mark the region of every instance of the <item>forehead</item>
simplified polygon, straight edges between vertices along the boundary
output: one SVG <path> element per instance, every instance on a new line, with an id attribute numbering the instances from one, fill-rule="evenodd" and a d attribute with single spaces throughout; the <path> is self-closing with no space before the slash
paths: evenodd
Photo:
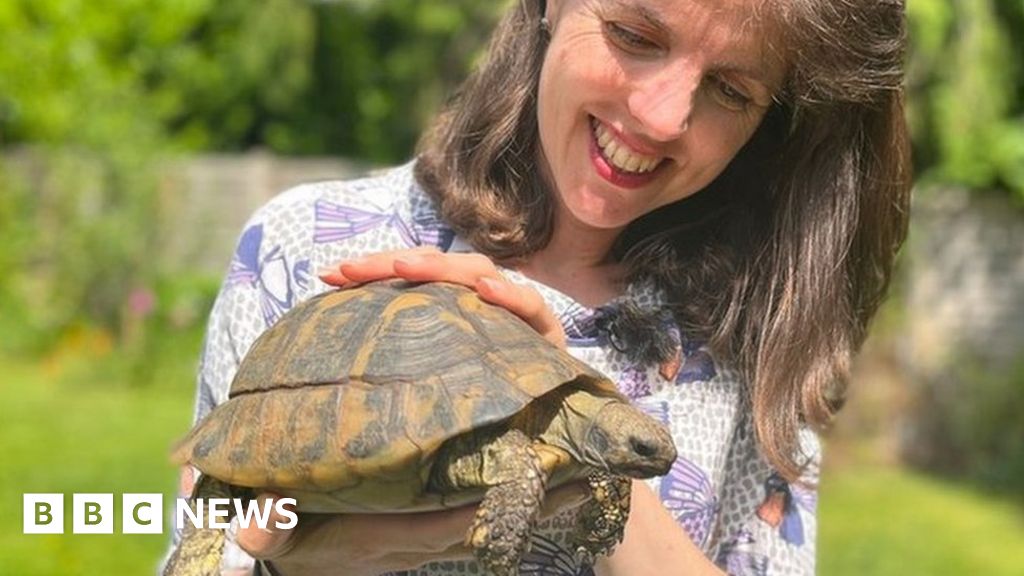
<path id="1" fill-rule="evenodd" d="M 671 42 L 689 52 L 697 50 L 718 64 L 757 69 L 767 73 L 774 68 L 780 75 L 786 67 L 775 5 L 769 0 L 601 0 L 600 4 L 616 13 L 631 15 L 644 21 L 668 35 Z"/>

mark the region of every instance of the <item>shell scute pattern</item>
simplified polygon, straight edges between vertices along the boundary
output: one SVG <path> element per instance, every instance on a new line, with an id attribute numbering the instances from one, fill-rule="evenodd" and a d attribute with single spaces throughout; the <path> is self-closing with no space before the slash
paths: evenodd
<path id="1" fill-rule="evenodd" d="M 191 462 L 206 473 L 236 485 L 277 489 L 345 491 L 371 477 L 376 482 L 409 482 L 448 438 L 509 418 L 555 388 L 574 380 L 610 394 L 617 394 L 612 383 L 582 363 L 550 346 L 537 346 L 537 335 L 526 323 L 482 301 L 467 290 L 440 284 L 410 285 L 401 281 L 367 285 L 361 290 L 329 292 L 315 297 L 286 315 L 254 343 L 232 385 L 229 401 L 220 407 L 217 416 L 198 425 L 179 447 L 177 459 Z M 245 423 L 259 422 L 259 429 Z"/>
<path id="2" fill-rule="evenodd" d="M 339 383 L 349 372 L 349 366 L 356 353 L 365 342 L 348 336 L 364 328 L 365 324 L 374 319 L 381 305 L 359 290 L 328 293 L 314 298 L 303 305 L 295 308 L 270 329 L 264 332 L 252 346 L 232 383 L 229 397 L 279 388 L 292 388 L 321 383 Z"/>

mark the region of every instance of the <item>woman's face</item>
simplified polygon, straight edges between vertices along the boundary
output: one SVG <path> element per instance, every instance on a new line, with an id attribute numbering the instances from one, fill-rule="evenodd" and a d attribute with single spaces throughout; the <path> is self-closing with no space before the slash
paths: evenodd
<path id="1" fill-rule="evenodd" d="M 695 193 L 713 181 L 756 130 L 782 80 L 786 67 L 773 53 L 763 19 L 755 17 L 761 0 L 548 0 L 548 15 L 553 32 L 540 78 L 538 116 L 546 176 L 560 197 L 560 214 L 587 228 L 618 230 L 645 213 Z"/>

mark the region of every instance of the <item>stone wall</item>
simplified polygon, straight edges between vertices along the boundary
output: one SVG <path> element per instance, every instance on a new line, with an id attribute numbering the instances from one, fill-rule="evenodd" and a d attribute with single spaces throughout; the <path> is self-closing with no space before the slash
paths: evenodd
<path id="1" fill-rule="evenodd" d="M 205 155 L 183 158 L 167 163 L 161 185 L 161 232 L 166 241 L 162 257 L 169 268 L 222 276 L 229 262 L 232 251 L 247 218 L 259 207 L 275 195 L 300 183 L 333 179 L 349 179 L 366 172 L 370 166 L 366 163 L 336 158 L 283 158 L 260 152 L 241 155 Z"/>
<path id="2" fill-rule="evenodd" d="M 939 189 L 922 192 L 915 201 L 912 230 L 905 255 L 906 271 L 903 288 L 905 296 L 906 360 L 915 371 L 930 373 L 966 354 L 997 366 L 1011 364 L 1024 355 L 1024 210 L 1001 195 L 970 194 L 963 190 Z"/>

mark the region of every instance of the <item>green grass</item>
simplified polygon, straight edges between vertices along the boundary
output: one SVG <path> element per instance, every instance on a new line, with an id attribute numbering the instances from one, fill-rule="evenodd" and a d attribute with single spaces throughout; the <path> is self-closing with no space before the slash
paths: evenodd
<path id="1" fill-rule="evenodd" d="M 168 536 L 120 535 L 120 494 L 127 492 L 163 492 L 168 504 L 175 485 L 175 472 L 167 461 L 168 446 L 187 429 L 190 419 L 198 335 L 190 335 L 156 348 L 160 356 L 153 364 L 131 371 L 113 361 L 117 353 L 65 354 L 58 360 L 39 363 L 0 357 L 0 507 L 0 575 L 152 574 L 167 545 Z M 824 576 L 985 574 L 991 576 L 1024 574 L 1024 509 L 993 496 L 900 469 L 849 464 L 826 471 L 820 503 L 819 574 Z M 70 527 L 71 492 L 115 493 L 115 535 L 22 535 L 22 494 L 28 492 L 65 492 L 66 527 Z M 149 376 L 150 384 L 132 382 L 140 375 Z"/>
<path id="2" fill-rule="evenodd" d="M 822 482 L 819 513 L 819 573 L 824 576 L 953 575 L 1019 576 L 1024 573 L 1024 510 L 1017 504 L 958 485 L 896 468 L 861 466 L 845 466 L 839 470 L 828 472 Z"/>
<path id="3" fill-rule="evenodd" d="M 173 380 L 142 386 L 121 380 L 126 370 L 106 362 L 81 364 L 77 361 L 44 367 L 9 358 L 0 358 L 0 459 L 0 575 L 153 574 L 169 540 L 169 535 L 120 535 L 120 495 L 127 492 L 165 493 L 165 514 L 171 514 L 171 498 L 176 486 L 176 472 L 168 461 L 168 450 L 175 437 L 181 435 L 189 424 L 193 394 L 193 359 L 176 366 L 153 366 L 162 375 L 173 376 Z M 114 493 L 115 535 L 71 535 L 71 493 Z M 64 493 L 65 535 L 22 535 L 22 494 L 30 492 Z"/>

